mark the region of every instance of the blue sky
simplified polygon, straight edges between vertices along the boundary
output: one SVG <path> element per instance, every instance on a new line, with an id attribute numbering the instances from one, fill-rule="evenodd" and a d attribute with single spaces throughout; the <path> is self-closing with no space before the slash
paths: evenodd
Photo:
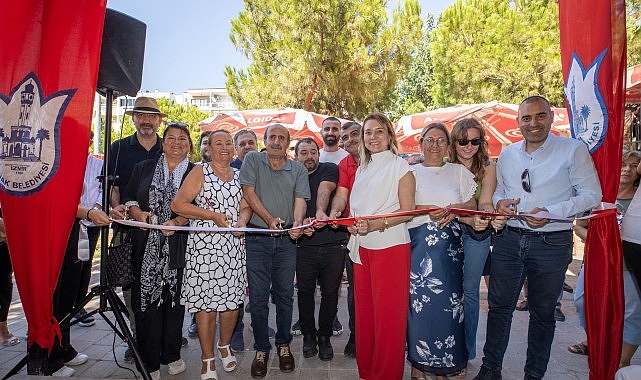
<path id="1" fill-rule="evenodd" d="M 248 61 L 241 52 L 236 50 L 229 38 L 231 26 L 230 20 L 236 17 L 243 7 L 243 2 L 239 0 L 171 0 L 167 1 L 137 0 L 108 0 L 107 6 L 144 22 L 147 26 L 146 44 L 142 86 L 141 90 L 181 93 L 191 88 L 225 87 L 224 68 L 228 65 L 241 68 L 247 67 Z M 431 13 L 439 14 L 455 0 L 419 0 L 423 14 Z M 388 0 L 392 6 L 396 6 L 396 0 Z"/>

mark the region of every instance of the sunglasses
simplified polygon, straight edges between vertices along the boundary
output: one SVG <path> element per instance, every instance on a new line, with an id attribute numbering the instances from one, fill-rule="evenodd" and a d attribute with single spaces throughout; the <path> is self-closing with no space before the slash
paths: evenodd
<path id="1" fill-rule="evenodd" d="M 483 141 L 479 138 L 475 138 L 471 140 L 465 139 L 463 139 L 457 140 L 458 145 L 462 146 L 466 146 L 470 143 L 474 146 L 479 146 L 482 142 Z"/>
<path id="2" fill-rule="evenodd" d="M 529 170 L 527 169 L 525 169 L 521 175 L 521 182 L 523 190 L 529 193 L 531 192 L 531 186 L 530 181 Z"/>

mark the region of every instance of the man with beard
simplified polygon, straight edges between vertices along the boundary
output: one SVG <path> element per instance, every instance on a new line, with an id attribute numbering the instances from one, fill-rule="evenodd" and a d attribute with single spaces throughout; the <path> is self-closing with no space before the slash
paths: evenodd
<path id="1" fill-rule="evenodd" d="M 509 340 L 512 318 L 520 290 L 527 276 L 529 284 L 528 308 L 530 312 L 524 380 L 542 379 L 547 369 L 555 328 L 554 312 L 559 291 L 562 287 L 568 265 L 572 261 L 573 241 L 572 224 L 548 219 L 543 215 L 508 219 L 500 217 L 491 221 L 494 228 L 506 226 L 495 238 L 492 254 L 489 283 L 487 329 L 481 369 L 474 380 L 502 380 L 501 369 Z M 492 198 L 497 212 L 509 215 L 520 213 L 535 214 L 546 212 L 563 217 L 572 217 L 599 205 L 602 194 L 597 174 L 586 145 L 579 140 L 560 137 L 550 133 L 553 117 L 549 102 L 541 96 L 530 96 L 519 105 L 517 122 L 524 139 L 503 149 L 497 162 L 497 187 Z"/>
<path id="2" fill-rule="evenodd" d="M 207 150 L 210 132 L 202 132 L 199 141 L 199 145 L 201 156 L 201 163 L 206 163 L 211 161 L 211 158 Z"/>
<path id="3" fill-rule="evenodd" d="M 330 340 L 333 333 L 332 327 L 337 312 L 338 296 L 345 261 L 347 236 L 344 230 L 337 230 L 326 225 L 316 231 L 310 227 L 304 231 L 305 235 L 298 240 L 296 275 L 298 287 L 298 304 L 301 329 L 303 336 L 303 354 L 305 358 L 313 357 L 318 353 L 320 359 L 324 361 L 332 360 L 334 355 Z M 332 163 L 319 163 L 319 147 L 313 138 L 304 138 L 295 145 L 296 160 L 302 163 L 307 168 L 311 197 L 307 202 L 307 222 L 317 218 L 322 220 L 327 218 L 327 212 L 338 181 L 338 167 Z M 315 302 L 314 298 L 317 278 L 320 282 L 321 296 L 317 330 L 314 316 Z"/>
<path id="4" fill-rule="evenodd" d="M 302 225 L 306 210 L 306 202 L 310 197 L 306 168 L 299 162 L 287 159 L 286 153 L 290 140 L 289 131 L 280 124 L 273 124 L 267 127 L 264 138 L 266 145 L 265 152 L 249 152 L 245 157 L 240 173 L 240 181 L 245 199 L 253 210 L 253 215 L 247 227 L 276 230 L 293 228 L 286 233 L 250 233 L 246 235 L 246 260 L 248 282 L 250 293 L 251 317 L 256 354 L 251 366 L 251 376 L 255 378 L 265 377 L 267 373 L 267 364 L 271 347 L 268 335 L 269 298 L 271 286 L 276 307 L 277 332 L 275 338 L 278 354 L 280 371 L 291 372 L 295 369 L 294 359 L 289 346 L 292 339 L 291 329 L 293 302 L 293 282 L 296 263 L 296 241 L 302 234 L 302 230 L 296 227 Z"/>
<path id="5" fill-rule="evenodd" d="M 356 122 L 346 122 L 341 129 L 341 139 L 345 149 L 349 154 L 338 164 L 339 174 L 339 180 L 337 185 L 336 192 L 333 198 L 329 215 L 333 218 L 343 216 L 345 217 L 350 216 L 349 205 L 349 198 L 359 164 L 360 129 L 361 125 Z M 344 349 L 344 356 L 356 359 L 355 328 L 354 293 L 353 270 L 353 263 L 346 251 L 346 268 L 348 283 L 348 294 L 347 298 L 349 318 L 350 337 Z"/>
<path id="6" fill-rule="evenodd" d="M 243 161 L 247 153 L 257 150 L 257 138 L 255 133 L 250 130 L 244 129 L 237 132 L 234 136 L 234 145 L 236 150 L 237 158 L 233 160 L 230 164 L 233 168 L 240 169 Z"/>
<path id="7" fill-rule="evenodd" d="M 120 189 L 125 189 L 130 179 L 133 168 L 137 163 L 150 159 L 158 159 L 162 152 L 162 140 L 157 134 L 158 128 L 166 114 L 160 112 L 156 99 L 148 97 L 138 97 L 134 104 L 134 108 L 125 112 L 125 114 L 132 116 L 136 132 L 129 136 L 113 142 L 110 148 L 110 157 L 108 174 L 115 178 L 110 193 L 111 217 L 115 219 L 123 219 L 126 214 L 126 206 L 120 202 Z M 134 335 L 136 330 L 131 303 L 131 296 L 130 287 L 123 289 L 123 296 L 129 313 L 131 330 Z M 132 349 L 127 349 L 124 358 L 126 362 L 134 362 Z M 119 226 L 115 228 L 125 228 Z"/>
<path id="8" fill-rule="evenodd" d="M 346 157 L 349 153 L 339 146 L 339 141 L 341 128 L 341 124 L 340 120 L 334 117 L 327 117 L 322 124 L 321 135 L 324 144 L 323 148 L 320 152 L 320 162 L 331 162 L 337 165 L 342 159 Z"/>

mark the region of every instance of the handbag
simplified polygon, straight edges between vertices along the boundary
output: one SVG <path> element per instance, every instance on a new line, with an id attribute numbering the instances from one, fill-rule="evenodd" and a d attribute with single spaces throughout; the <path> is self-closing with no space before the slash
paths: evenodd
<path id="1" fill-rule="evenodd" d="M 132 258 L 132 253 L 133 245 L 131 241 L 131 235 L 128 228 L 119 227 L 114 231 L 114 235 L 108 248 L 108 254 L 106 264 L 106 278 L 108 285 L 115 287 L 125 287 L 131 284 L 135 278 L 133 273 Z"/>

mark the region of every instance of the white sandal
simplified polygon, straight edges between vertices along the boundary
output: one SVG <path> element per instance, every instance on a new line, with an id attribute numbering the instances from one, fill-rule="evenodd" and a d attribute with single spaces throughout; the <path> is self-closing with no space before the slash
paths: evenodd
<path id="1" fill-rule="evenodd" d="M 207 368 L 207 372 L 204 373 L 200 375 L 201 380 L 218 380 L 216 369 L 211 370 L 211 363 L 215 361 L 215 357 L 211 358 L 205 359 L 201 359 L 203 363 L 206 363 Z"/>
<path id="2" fill-rule="evenodd" d="M 235 356 L 234 356 L 229 344 L 224 346 L 220 346 L 218 343 L 217 346 L 220 354 L 220 350 L 227 350 L 228 354 L 226 357 L 223 357 L 221 352 L 221 360 L 223 364 L 223 368 L 225 372 L 231 372 L 235 370 L 237 366 L 237 361 Z M 229 367 L 227 366 L 233 362 L 233 366 Z"/>

